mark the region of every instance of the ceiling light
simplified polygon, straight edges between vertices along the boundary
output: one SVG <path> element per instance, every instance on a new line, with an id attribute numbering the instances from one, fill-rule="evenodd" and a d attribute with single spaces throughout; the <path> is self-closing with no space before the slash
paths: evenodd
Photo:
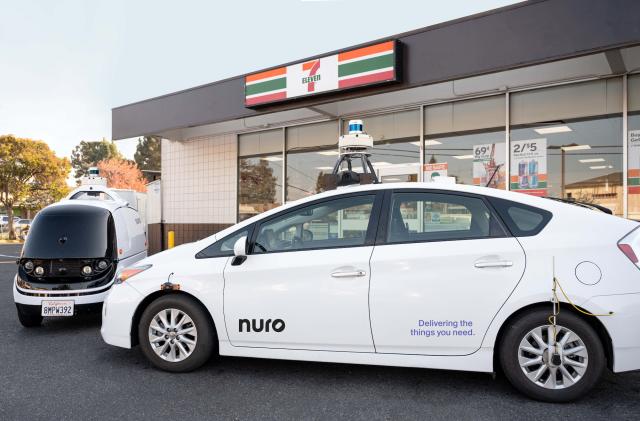
<path id="1" fill-rule="evenodd" d="M 321 166 L 319 167 L 314 167 L 317 169 L 322 171 L 333 170 L 333 167 L 327 166 Z"/>
<path id="2" fill-rule="evenodd" d="M 593 158 L 591 159 L 580 159 L 579 162 L 582 163 L 588 163 L 603 162 L 606 160 L 602 158 Z"/>
<path id="3" fill-rule="evenodd" d="M 602 165 L 600 166 L 590 166 L 590 169 L 594 170 L 605 169 L 608 167 L 606 165 Z"/>
<path id="4" fill-rule="evenodd" d="M 546 127 L 534 129 L 534 131 L 541 135 L 558 133 L 571 132 L 572 130 L 571 128 L 565 125 L 560 126 Z"/>
<path id="5" fill-rule="evenodd" d="M 442 144 L 442 143 L 436 140 L 425 140 L 425 146 L 433 146 Z M 412 144 L 418 146 L 420 146 L 420 141 L 415 141 L 417 142 L 409 142 Z"/>
<path id="6" fill-rule="evenodd" d="M 276 156 L 267 156 L 269 157 L 264 157 L 259 159 L 273 162 L 281 161 L 283 160 L 282 157 Z"/>
<path id="7" fill-rule="evenodd" d="M 320 151 L 316 153 L 325 156 L 335 156 L 339 154 L 339 152 L 334 150 L 329 150 L 331 151 Z"/>
<path id="8" fill-rule="evenodd" d="M 453 157 L 457 159 L 463 160 L 464 159 L 473 159 L 474 157 L 474 155 L 454 155 Z"/>
<path id="9" fill-rule="evenodd" d="M 584 150 L 591 149 L 590 145 L 577 145 L 573 146 L 562 146 L 561 149 L 565 151 L 569 151 Z"/>

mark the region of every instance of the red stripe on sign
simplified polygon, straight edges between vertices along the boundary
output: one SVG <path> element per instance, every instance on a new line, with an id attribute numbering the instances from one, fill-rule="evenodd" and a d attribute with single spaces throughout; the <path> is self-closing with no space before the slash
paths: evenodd
<path id="1" fill-rule="evenodd" d="M 269 94 L 250 98 L 245 99 L 245 105 L 253 105 L 270 102 L 287 98 L 286 92 L 278 92 L 273 94 Z"/>
<path id="2" fill-rule="evenodd" d="M 547 196 L 547 190 L 545 189 L 533 189 L 529 190 L 512 190 L 510 191 L 522 193 L 534 196 Z"/>
<path id="3" fill-rule="evenodd" d="M 394 80 L 394 70 L 390 70 L 382 72 L 363 76 L 340 80 L 339 83 L 339 88 L 346 88 L 356 86 L 363 85 L 380 81 L 389 80 Z"/>
<path id="4" fill-rule="evenodd" d="M 631 194 L 640 194 L 640 186 L 632 186 L 628 187 L 628 193 Z"/>

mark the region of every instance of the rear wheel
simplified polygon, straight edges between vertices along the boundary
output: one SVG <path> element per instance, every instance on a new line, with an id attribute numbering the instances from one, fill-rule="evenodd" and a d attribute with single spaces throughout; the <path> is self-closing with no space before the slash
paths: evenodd
<path id="1" fill-rule="evenodd" d="M 40 306 L 27 306 L 16 303 L 18 318 L 22 326 L 29 328 L 34 327 L 40 326 L 42 322 L 43 318 L 40 313 Z"/>
<path id="2" fill-rule="evenodd" d="M 605 366 L 605 353 L 601 342 L 595 330 L 586 322 L 572 313 L 564 312 L 558 316 L 555 328 L 548 323 L 549 311 L 538 309 L 521 315 L 507 326 L 500 346 L 500 362 L 506 376 L 513 386 L 525 394 L 535 399 L 550 402 L 566 402 L 580 398 L 593 388 L 600 378 Z"/>
<path id="3" fill-rule="evenodd" d="M 196 302 L 188 297 L 179 295 L 166 295 L 152 302 L 143 312 L 138 329 L 139 342 L 144 354 L 151 363 L 160 369 L 173 372 L 185 372 L 193 370 L 204 364 L 217 349 L 217 336 L 205 310 Z"/>

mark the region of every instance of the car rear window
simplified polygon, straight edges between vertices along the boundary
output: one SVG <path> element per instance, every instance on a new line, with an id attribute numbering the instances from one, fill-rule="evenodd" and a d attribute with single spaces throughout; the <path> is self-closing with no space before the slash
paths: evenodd
<path id="1" fill-rule="evenodd" d="M 513 235 L 518 237 L 531 236 L 537 235 L 547 224 L 552 217 L 552 213 L 546 210 L 523 204 L 503 199 L 488 197 L 489 200 L 504 222 Z"/>

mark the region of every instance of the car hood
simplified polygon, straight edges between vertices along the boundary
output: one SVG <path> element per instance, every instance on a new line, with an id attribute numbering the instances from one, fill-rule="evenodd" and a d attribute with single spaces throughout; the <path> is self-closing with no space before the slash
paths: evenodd
<path id="1" fill-rule="evenodd" d="M 170 249 L 157 253 L 142 260 L 136 263 L 136 266 L 150 264 L 156 266 L 161 266 L 165 265 L 170 266 L 190 260 L 194 259 L 197 252 L 207 246 L 200 243 L 202 242 L 195 242 L 180 245 Z"/>

